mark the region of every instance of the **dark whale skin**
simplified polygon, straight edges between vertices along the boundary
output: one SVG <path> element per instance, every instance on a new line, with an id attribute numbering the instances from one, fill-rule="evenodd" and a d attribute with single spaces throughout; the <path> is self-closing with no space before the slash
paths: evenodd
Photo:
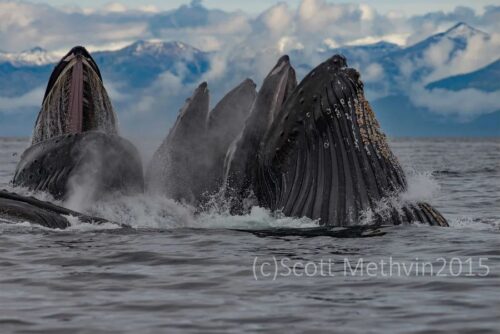
<path id="1" fill-rule="evenodd" d="M 31 146 L 23 153 L 19 162 L 12 182 L 14 186 L 22 186 L 32 190 L 48 192 L 57 199 L 65 199 L 69 193 L 71 180 L 78 185 L 84 186 L 91 181 L 96 199 L 105 194 L 116 192 L 127 194 L 139 193 L 144 191 L 143 173 L 141 160 L 135 147 L 128 141 L 118 136 L 93 131 L 76 134 L 69 134 L 55 137 Z"/>
<path id="2" fill-rule="evenodd" d="M 276 116 L 289 95 L 296 87 L 297 83 L 295 71 L 290 62 L 289 57 L 285 55 L 281 57 L 264 79 L 258 92 L 251 110 L 245 122 L 244 128 L 231 145 L 226 155 L 224 166 L 224 193 L 226 201 L 230 202 L 231 214 L 242 214 L 247 210 L 249 204 L 254 205 L 253 196 L 258 161 L 256 158 L 260 148 L 261 142 Z"/>
<path id="3" fill-rule="evenodd" d="M 275 210 L 280 210 L 287 216 L 319 218 L 321 225 L 336 226 L 349 226 L 358 224 L 369 210 L 374 213 L 374 220 L 380 223 L 398 224 L 416 221 L 432 225 L 447 226 L 446 219 L 427 203 L 403 204 L 400 208 L 392 207 L 383 217 L 377 211 L 377 206 L 383 200 L 399 194 L 407 188 L 405 176 L 399 163 L 391 151 L 369 104 L 364 97 L 363 84 L 357 71 L 348 67 L 344 56 L 335 55 L 311 71 L 303 80 L 287 100 L 268 131 L 259 152 L 257 176 L 254 187 L 260 205 Z"/>
<path id="4" fill-rule="evenodd" d="M 147 169 L 146 178 L 146 186 L 148 192 L 163 194 L 177 201 L 195 206 L 202 205 L 208 201 L 212 195 L 218 192 L 223 182 L 225 156 L 229 146 L 243 129 L 246 118 L 254 102 L 256 95 L 255 84 L 250 79 L 246 79 L 222 98 L 209 113 L 209 93 L 207 84 L 203 83 L 197 88 L 181 109 L 174 125 L 163 142 L 155 153 Z"/>
<path id="5" fill-rule="evenodd" d="M 58 206 L 49 202 L 39 200 L 32 197 L 24 196 L 3 190 L 0 190 L 0 221 L 10 223 L 23 222 L 27 222 L 49 228 L 60 229 L 64 229 L 71 226 L 66 216 L 72 216 L 77 218 L 82 222 L 95 224 L 99 225 L 105 223 L 113 223 L 104 219 L 86 215 Z M 121 224 L 116 224 L 122 227 L 128 227 L 127 225 Z"/>

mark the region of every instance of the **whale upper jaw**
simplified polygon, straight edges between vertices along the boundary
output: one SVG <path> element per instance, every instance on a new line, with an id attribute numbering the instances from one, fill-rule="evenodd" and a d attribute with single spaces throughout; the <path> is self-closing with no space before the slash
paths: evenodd
<path id="1" fill-rule="evenodd" d="M 47 85 L 42 104 L 35 126 L 32 139 L 33 144 L 61 135 L 72 133 L 78 133 L 95 130 L 111 134 L 117 134 L 116 118 L 108 95 L 104 87 L 98 66 L 85 48 L 78 46 L 70 50 L 60 61 L 54 69 Z"/>

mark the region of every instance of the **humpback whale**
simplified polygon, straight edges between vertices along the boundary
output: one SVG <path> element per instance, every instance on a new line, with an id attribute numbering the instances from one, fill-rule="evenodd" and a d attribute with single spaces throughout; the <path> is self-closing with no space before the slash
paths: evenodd
<path id="1" fill-rule="evenodd" d="M 101 74 L 97 65 L 85 48 L 78 46 L 70 50 L 56 66 L 50 77 L 33 133 L 31 146 L 23 152 L 12 182 L 13 186 L 22 186 L 32 190 L 45 191 L 51 194 L 57 199 L 67 199 L 74 187 L 80 185 L 85 186 L 91 199 L 96 199 L 108 193 L 118 191 L 125 193 L 141 192 L 144 188 L 142 166 L 138 152 L 132 144 L 118 135 L 117 120 L 110 100 L 103 84 Z"/>
<path id="2" fill-rule="evenodd" d="M 173 127 L 154 155 L 147 169 L 145 184 L 138 152 L 132 144 L 119 136 L 116 116 L 103 84 L 100 71 L 89 53 L 82 47 L 74 47 L 56 66 L 49 80 L 35 127 L 31 145 L 22 155 L 11 184 L 50 193 L 57 199 L 68 199 L 77 184 L 90 188 L 90 196 L 94 200 L 111 193 L 141 193 L 146 185 L 148 192 L 165 195 L 178 201 L 197 206 L 203 205 L 209 195 L 221 190 L 223 200 L 229 203 L 232 213 L 243 213 L 256 205 L 293 217 L 308 217 L 319 221 L 321 228 L 305 234 L 313 236 L 335 227 L 349 228 L 345 235 L 363 235 L 367 229 L 355 227 L 365 221 L 378 226 L 418 222 L 439 226 L 448 226 L 445 218 L 428 203 L 401 201 L 398 196 L 407 189 L 406 177 L 385 136 L 365 95 L 359 72 L 348 67 L 345 57 L 336 55 L 317 66 L 298 84 L 288 56 L 282 56 L 264 80 L 257 93 L 255 83 L 248 79 L 232 90 L 209 112 L 209 94 L 207 82 L 201 83 L 182 108 Z M 0 221 L 27 221 L 54 228 L 66 228 L 70 224 L 67 216 L 74 216 L 85 222 L 104 223 L 104 219 L 91 217 L 33 198 L 0 191 Z M 274 231 L 261 231 L 261 235 L 271 235 Z"/>
<path id="3" fill-rule="evenodd" d="M 240 213 L 244 210 L 241 198 L 249 198 L 251 194 L 252 183 L 255 182 L 257 167 L 257 162 L 256 158 L 263 138 L 284 103 L 297 85 L 295 71 L 292 67 L 288 56 L 282 56 L 274 67 L 264 80 L 246 122 L 243 130 L 240 134 L 234 141 L 227 152 L 224 169 L 224 188 L 226 192 L 226 198 L 233 203 L 231 205 L 233 212 Z"/>
<path id="4" fill-rule="evenodd" d="M 279 210 L 287 216 L 307 217 L 320 220 L 320 224 L 331 226 L 348 226 L 359 224 L 364 215 L 372 214 L 376 221 L 395 224 L 417 221 L 433 225 L 447 226 L 446 219 L 427 203 L 406 203 L 390 206 L 388 212 L 382 213 L 376 208 L 383 202 L 407 189 L 406 178 L 400 165 L 390 148 L 371 107 L 365 97 L 360 75 L 355 69 L 347 67 L 346 58 L 340 55 L 335 55 L 312 70 L 302 81 L 289 97 L 272 122 L 261 143 L 256 160 L 256 175 L 251 185 L 259 204 L 272 210 Z"/>
<path id="5" fill-rule="evenodd" d="M 256 205 L 294 217 L 307 217 L 318 220 L 322 226 L 338 227 L 355 226 L 365 221 L 382 225 L 418 222 L 447 227 L 447 222 L 441 214 L 427 203 L 407 203 L 397 197 L 407 189 L 406 177 L 398 161 L 392 152 L 369 103 L 366 99 L 359 72 L 348 67 L 345 57 L 336 54 L 315 68 L 297 85 L 296 75 L 288 56 L 281 57 L 264 80 L 250 107 L 247 102 L 253 99 L 241 100 L 248 115 L 238 135 L 231 130 L 231 135 L 224 135 L 224 145 L 215 145 L 220 128 L 210 132 L 211 118 L 218 114 L 214 111 L 208 116 L 209 122 L 205 123 L 208 113 L 208 92 L 206 83 L 201 84 L 182 109 L 176 123 L 155 155 L 150 166 L 151 185 L 157 185 L 170 197 L 192 204 L 199 204 L 206 190 L 212 190 L 221 183 L 210 181 L 212 174 L 218 179 L 222 170 L 222 199 L 233 213 L 241 214 Z M 227 150 L 222 169 L 220 155 Z M 159 170 L 162 182 L 157 184 Z M 229 145 L 232 136 L 234 141 Z"/>
<path id="6" fill-rule="evenodd" d="M 178 201 L 193 205 L 203 204 L 206 196 L 217 192 L 223 181 L 223 165 L 227 149 L 236 136 L 242 131 L 246 117 L 256 98 L 255 84 L 250 79 L 246 79 L 222 98 L 213 110 L 209 112 L 209 93 L 207 83 L 202 83 L 194 92 L 181 109 L 174 125 L 161 145 L 154 154 L 146 173 L 146 183 L 148 191 L 166 195 Z"/>

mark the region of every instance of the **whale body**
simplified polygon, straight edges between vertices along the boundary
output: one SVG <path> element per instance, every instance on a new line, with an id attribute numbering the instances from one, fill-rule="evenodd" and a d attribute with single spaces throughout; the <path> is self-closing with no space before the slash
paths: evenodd
<path id="1" fill-rule="evenodd" d="M 116 116 L 105 88 L 97 65 L 85 48 L 78 46 L 70 50 L 55 67 L 49 79 L 40 110 L 34 128 L 31 144 L 22 154 L 11 183 L 15 187 L 21 186 L 30 190 L 47 192 L 57 199 L 68 200 L 74 193 L 79 195 L 75 198 L 94 201 L 116 193 L 127 194 L 144 192 L 144 182 L 142 166 L 138 151 L 130 142 L 119 136 Z M 3 191 L 0 195 L 0 220 L 7 222 L 28 222 L 52 228 L 67 228 L 70 223 L 67 217 L 74 216 L 84 222 L 101 223 L 105 220 L 84 215 L 47 202 L 40 201 L 33 198 Z"/>
<path id="2" fill-rule="evenodd" d="M 143 192 L 144 186 L 142 164 L 136 148 L 128 141 L 118 135 L 117 120 L 110 100 L 103 84 L 101 75 L 97 65 L 85 48 L 78 46 L 70 50 L 56 66 L 50 77 L 39 114 L 34 129 L 31 146 L 23 153 L 12 181 L 13 186 L 22 186 L 31 190 L 46 191 L 58 199 L 66 199 L 76 187 L 84 186 L 88 195 L 94 200 L 112 192 L 131 193 Z"/>
<path id="3" fill-rule="evenodd" d="M 348 226 L 358 224 L 367 216 L 382 223 L 390 222 L 394 224 L 417 221 L 433 225 L 447 226 L 446 219 L 427 203 L 404 203 L 392 206 L 389 200 L 407 189 L 406 177 L 397 159 L 391 150 L 370 105 L 364 96 L 363 85 L 357 70 L 347 67 L 346 57 L 335 55 L 312 70 L 302 81 L 286 101 L 262 140 L 257 160 L 257 176 L 252 185 L 259 204 L 272 210 L 278 210 L 287 216 L 306 217 L 319 220 L 320 224 L 332 226 Z M 387 202 L 390 209 L 382 211 L 378 208 Z"/>

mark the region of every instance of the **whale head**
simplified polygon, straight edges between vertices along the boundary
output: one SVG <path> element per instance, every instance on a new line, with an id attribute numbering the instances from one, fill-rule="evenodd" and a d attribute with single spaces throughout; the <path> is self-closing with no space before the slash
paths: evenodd
<path id="1" fill-rule="evenodd" d="M 32 139 L 33 144 L 61 135 L 72 133 L 80 133 L 88 131 L 99 131 L 111 134 L 117 134 L 116 118 L 112 105 L 103 84 L 99 68 L 87 50 L 81 46 L 76 46 L 65 55 L 55 67 L 50 77 L 44 96 L 40 112 L 36 121 Z"/>
<path id="2" fill-rule="evenodd" d="M 406 183 L 401 167 L 393 154 L 369 104 L 364 96 L 363 85 L 359 74 L 355 69 L 347 67 L 347 60 L 341 55 L 334 55 L 312 70 L 301 82 L 288 99 L 276 117 L 261 145 L 259 168 L 257 183 L 261 205 L 283 211 L 287 216 L 307 216 L 328 225 L 347 225 L 355 223 L 362 212 L 373 207 L 376 202 L 382 198 L 405 188 Z"/>

